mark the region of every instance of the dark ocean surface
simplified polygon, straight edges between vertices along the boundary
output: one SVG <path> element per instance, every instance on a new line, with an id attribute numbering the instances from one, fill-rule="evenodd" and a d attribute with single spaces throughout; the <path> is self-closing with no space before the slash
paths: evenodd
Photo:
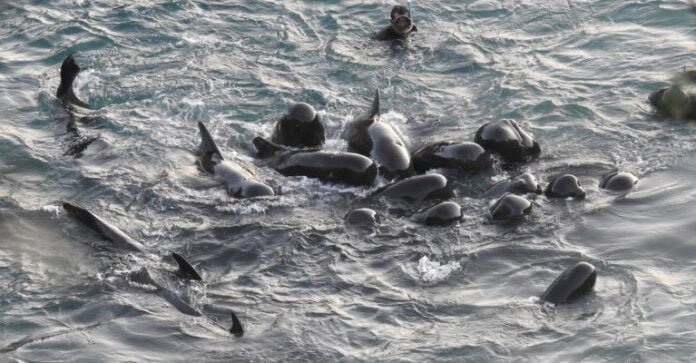
<path id="1" fill-rule="evenodd" d="M 0 361 L 216 361 L 409 362 L 696 361 L 696 188 L 696 129 L 693 123 L 656 117 L 646 98 L 684 67 L 694 66 L 696 19 L 689 1 L 414 0 L 414 18 L 419 30 L 406 48 L 369 40 L 387 21 L 393 2 L 345 0 L 128 1 L 84 0 L 66 1 L 2 0 L 0 4 Z M 541 142 L 542 156 L 526 165 L 469 176 L 449 174 L 466 220 L 452 227 L 424 227 L 407 216 L 431 204 L 398 205 L 370 196 L 388 181 L 380 178 L 372 188 L 344 187 L 301 177 L 284 177 L 255 159 L 251 138 L 270 135 L 275 121 L 295 102 L 305 101 L 322 112 L 326 123 L 328 150 L 346 150 L 341 134 L 347 123 L 368 109 L 375 88 L 382 92 L 383 116 L 403 133 L 411 149 L 438 140 L 472 141 L 481 124 L 505 118 L 516 119 Z M 481 196 L 488 184 L 527 171 L 543 181 L 562 171 L 576 174 L 588 192 L 586 201 L 534 199 L 533 214 L 517 225 L 489 223 L 488 200 Z M 199 142 L 197 121 L 205 122 L 226 157 L 256 168 L 260 178 L 282 192 L 274 198 L 236 200 L 197 167 L 193 153 Z M 100 137 L 78 159 L 64 154 L 70 142 L 65 111 L 55 103 L 60 63 L 71 53 L 84 69 L 77 79 L 76 92 L 94 108 L 78 115 L 81 134 Z M 596 291 L 576 303 L 551 309 L 538 305 L 538 297 L 558 274 L 579 260 L 598 267 Z M 145 245 L 146 255 L 120 253 L 68 216 L 60 206 L 64 200 L 85 206 Z M 183 315 L 148 287 L 132 282 L 129 275 L 143 267 L 159 272 L 162 282 L 210 317 Z M 601 176 L 617 168 L 641 178 L 634 192 L 622 198 L 599 189 Z M 384 218 L 372 235 L 345 227 L 343 215 L 357 207 L 374 207 Z M 185 254 L 203 274 L 204 282 L 186 283 L 168 277 L 174 267 L 170 252 Z M 227 310 L 235 310 L 247 330 L 240 339 L 222 329 L 230 324 Z"/>

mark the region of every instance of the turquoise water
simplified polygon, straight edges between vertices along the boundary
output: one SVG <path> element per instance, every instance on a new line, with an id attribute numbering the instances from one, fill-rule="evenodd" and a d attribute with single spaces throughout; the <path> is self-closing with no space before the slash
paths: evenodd
<path id="1" fill-rule="evenodd" d="M 693 66 L 696 15 L 688 1 L 414 1 L 418 32 L 407 49 L 368 40 L 386 21 L 392 2 L 336 1 L 30 1 L 7 1 L 0 3 L 0 339 L 0 360 L 19 361 L 597 361 L 694 361 L 696 289 L 693 283 L 696 194 L 690 182 L 696 175 L 695 128 L 688 122 L 657 118 L 646 98 L 684 66 Z M 465 212 L 465 222 L 449 228 L 422 227 L 404 216 L 422 207 L 395 214 L 394 207 L 369 197 L 373 189 L 340 187 L 306 179 L 282 177 L 254 159 L 251 137 L 270 134 L 274 122 L 293 102 L 306 101 L 324 113 L 329 149 L 345 150 L 340 134 L 347 122 L 367 109 L 375 87 L 382 91 L 385 117 L 401 130 L 411 147 L 444 139 L 470 141 L 481 124 L 502 118 L 516 118 L 540 140 L 543 156 L 521 168 L 456 179 L 456 199 Z M 558 172 L 576 173 L 589 193 L 585 202 L 535 199 L 532 217 L 516 226 L 490 224 L 482 191 L 488 184 L 526 170 L 543 180 Z M 236 201 L 197 170 L 192 152 L 199 142 L 196 121 L 205 121 L 225 154 L 256 167 L 260 176 L 284 192 L 268 201 Z M 244 338 L 236 339 L 207 320 L 184 315 L 145 288 L 129 282 L 127 275 L 143 266 L 163 270 L 172 269 L 169 261 L 159 259 L 173 250 L 187 255 L 204 275 L 205 283 L 169 285 L 224 326 L 230 323 L 222 311 L 234 309 L 246 327 Z M 79 160 L 66 155 L 66 116 L 54 103 L 61 61 L 73 52 L 84 70 L 77 80 L 77 94 L 95 108 L 77 124 L 84 135 L 101 137 Z M 552 310 L 542 309 L 536 299 L 559 273 L 577 260 L 592 262 L 600 273 L 594 293 L 580 302 Z M 86 206 L 143 243 L 152 255 L 143 257 L 117 255 L 58 208 L 64 199 Z M 601 192 L 598 185 L 601 175 L 617 167 L 641 177 L 637 190 L 623 198 Z M 385 217 L 377 233 L 367 235 L 345 228 L 342 217 L 355 207 L 373 207 Z"/>

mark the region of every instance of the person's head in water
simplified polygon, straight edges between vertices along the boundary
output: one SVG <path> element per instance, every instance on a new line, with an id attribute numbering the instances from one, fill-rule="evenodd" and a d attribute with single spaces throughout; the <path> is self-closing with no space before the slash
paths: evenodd
<path id="1" fill-rule="evenodd" d="M 404 6 L 394 6 L 391 12 L 391 25 L 394 31 L 402 35 L 409 33 L 413 28 L 412 20 L 411 19 L 409 10 Z"/>

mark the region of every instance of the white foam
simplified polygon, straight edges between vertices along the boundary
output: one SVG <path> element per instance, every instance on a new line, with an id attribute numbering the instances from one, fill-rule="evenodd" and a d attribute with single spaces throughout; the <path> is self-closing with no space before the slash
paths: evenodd
<path id="1" fill-rule="evenodd" d="M 417 269 L 421 275 L 421 279 L 426 282 L 439 282 L 448 278 L 452 273 L 461 270 L 461 263 L 454 261 L 444 265 L 437 261 L 431 261 L 427 256 L 423 256 L 419 261 Z"/>
<path id="2" fill-rule="evenodd" d="M 51 214 L 56 217 L 59 217 L 60 213 L 62 210 L 63 209 L 59 206 L 53 205 L 48 205 L 41 207 L 41 211 L 47 212 Z"/>

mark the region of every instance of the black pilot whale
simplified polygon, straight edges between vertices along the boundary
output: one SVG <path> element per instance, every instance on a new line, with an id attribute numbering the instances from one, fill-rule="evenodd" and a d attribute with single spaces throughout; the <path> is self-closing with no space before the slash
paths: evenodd
<path id="1" fill-rule="evenodd" d="M 199 130 L 201 134 L 201 143 L 199 147 L 199 162 L 202 169 L 214 175 L 216 180 L 224 184 L 229 195 L 240 198 L 245 198 L 265 196 L 273 196 L 275 193 L 271 187 L 255 179 L 252 172 L 238 164 L 225 160 L 222 155 L 204 124 L 198 121 Z"/>
<path id="2" fill-rule="evenodd" d="M 367 114 L 353 121 L 347 126 L 343 136 L 348 143 L 348 151 L 358 153 L 371 158 L 378 166 L 381 173 L 388 177 L 407 177 L 414 174 L 411 157 L 399 132 L 391 125 L 385 121 L 380 119 L 380 95 L 377 89 L 370 109 Z"/>
<path id="3" fill-rule="evenodd" d="M 322 151 L 318 149 L 291 149 L 273 143 L 260 137 L 253 138 L 253 143 L 257 150 L 259 158 L 271 158 L 270 166 L 285 176 L 304 176 L 327 181 L 359 186 L 372 185 L 377 175 L 377 167 L 373 161 L 362 155 L 349 152 Z"/>
<path id="4" fill-rule="evenodd" d="M 325 141 L 325 132 L 323 122 L 320 114 L 315 111 L 313 107 L 305 103 L 297 103 L 291 107 L 287 115 L 284 115 L 276 124 L 272 136 L 271 141 L 281 145 L 293 147 L 319 147 L 323 145 Z"/>
<path id="5" fill-rule="evenodd" d="M 69 137 L 64 154 L 73 156 L 80 157 L 86 148 L 93 142 L 99 137 L 81 135 L 77 127 L 77 121 L 83 119 L 74 114 L 74 106 L 78 106 L 85 109 L 90 109 L 89 105 L 76 96 L 73 89 L 73 84 L 81 69 L 77 64 L 73 56 L 69 55 L 62 63 L 60 73 L 61 80 L 58 88 L 56 92 L 56 96 L 61 105 L 67 112 L 67 120 L 66 127 Z"/>
<path id="6" fill-rule="evenodd" d="M 102 238 L 112 243 L 113 246 L 119 249 L 142 253 L 144 252 L 142 244 L 136 241 L 117 228 L 85 209 L 75 205 L 65 202 L 62 207 L 75 219 L 98 234 Z M 183 314 L 194 316 L 204 316 L 201 312 L 182 300 L 175 292 L 163 286 L 154 280 L 148 270 L 144 266 L 141 269 L 130 274 L 129 277 L 135 282 L 152 286 L 155 288 L 155 293 L 163 298 Z M 196 271 L 194 267 L 179 254 L 173 253 L 172 255 L 177 263 L 179 268 L 176 275 L 184 279 L 195 280 L 201 280 L 200 274 Z M 234 312 L 230 311 L 233 324 L 229 332 L 238 337 L 243 335 L 243 328 Z"/>
<path id="7" fill-rule="evenodd" d="M 556 278 L 543 294 L 540 298 L 540 302 L 556 305 L 564 303 L 570 303 L 591 292 L 595 284 L 597 274 L 596 269 L 593 265 L 586 262 L 580 262 L 569 268 Z"/>
<path id="8" fill-rule="evenodd" d="M 89 105 L 85 102 L 80 100 L 75 94 L 73 88 L 73 84 L 81 69 L 77 64 L 73 56 L 70 55 L 62 62 L 60 74 L 61 80 L 55 96 L 67 107 L 74 105 L 89 109 Z"/>

